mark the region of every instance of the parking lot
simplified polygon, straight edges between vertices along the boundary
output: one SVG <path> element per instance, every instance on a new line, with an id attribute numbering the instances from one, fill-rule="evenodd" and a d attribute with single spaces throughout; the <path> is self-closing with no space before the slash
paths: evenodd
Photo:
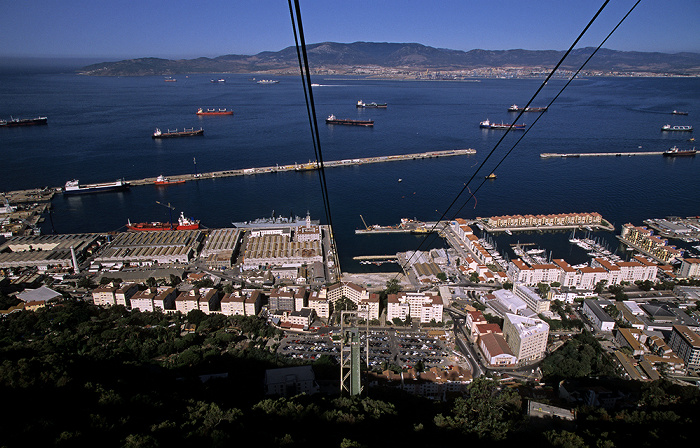
<path id="1" fill-rule="evenodd" d="M 370 330 L 365 342 L 365 334 L 361 331 L 361 358 L 365 359 L 365 347 L 369 344 L 369 366 L 379 368 L 384 363 L 397 365 L 403 368 L 412 368 L 421 360 L 426 369 L 435 366 L 445 366 L 450 363 L 448 350 L 444 342 L 418 331 L 388 329 L 390 330 Z M 333 357 L 340 363 L 340 341 L 337 334 L 335 343 L 331 335 L 313 336 L 309 335 L 299 336 L 295 335 L 284 337 L 278 349 L 278 354 L 312 361 L 325 354 Z"/>

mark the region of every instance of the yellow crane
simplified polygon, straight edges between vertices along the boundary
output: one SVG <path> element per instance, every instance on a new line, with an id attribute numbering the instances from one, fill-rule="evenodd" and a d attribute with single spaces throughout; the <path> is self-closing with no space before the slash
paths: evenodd
<path id="1" fill-rule="evenodd" d="M 370 228 L 366 223 L 362 215 L 360 213 L 360 217 L 366 229 L 366 230 L 370 230 Z"/>

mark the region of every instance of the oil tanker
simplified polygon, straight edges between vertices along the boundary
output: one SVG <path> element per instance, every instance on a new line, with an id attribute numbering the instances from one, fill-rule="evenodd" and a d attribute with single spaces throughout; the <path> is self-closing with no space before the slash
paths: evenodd
<path id="1" fill-rule="evenodd" d="M 177 223 L 161 222 L 153 222 L 131 223 L 129 220 L 126 226 L 128 230 L 135 231 L 158 231 L 181 230 L 195 230 L 199 229 L 200 221 L 191 219 L 185 217 L 182 211 Z"/>

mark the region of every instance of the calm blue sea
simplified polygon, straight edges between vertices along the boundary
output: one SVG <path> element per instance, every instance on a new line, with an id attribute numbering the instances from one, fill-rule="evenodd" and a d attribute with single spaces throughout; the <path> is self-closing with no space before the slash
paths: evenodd
<path id="1" fill-rule="evenodd" d="M 166 83 L 162 77 L 88 77 L 69 74 L 0 73 L 0 118 L 48 116 L 49 126 L 0 129 L 2 164 L 0 187 L 3 191 L 47 186 L 56 187 L 75 177 L 84 183 L 253 167 L 306 162 L 314 158 L 301 81 L 298 77 L 277 77 L 279 84 L 259 85 L 248 75 L 179 75 L 176 82 Z M 700 79 L 661 79 L 595 78 L 575 80 L 497 170 L 498 179 L 484 183 L 470 203 L 465 195 L 449 215 L 468 218 L 489 215 L 597 211 L 618 228 L 627 221 L 640 226 L 645 218 L 700 215 L 700 157 L 675 159 L 660 156 L 540 159 L 540 152 L 664 151 L 674 145 L 689 149 L 693 133 L 664 133 L 660 129 L 665 123 L 700 126 Z M 506 111 L 512 103 L 524 105 L 541 82 L 534 80 L 482 80 L 478 82 L 396 81 L 318 77 L 314 88 L 324 159 L 331 160 L 464 148 L 476 148 L 476 155 L 328 169 L 326 175 L 343 270 L 373 269 L 351 261 L 358 254 L 381 254 L 416 248 L 423 236 L 354 235 L 354 229 L 362 227 L 361 214 L 369 224 L 397 224 L 402 217 L 434 221 L 446 209 L 504 132 L 479 129 L 480 120 L 511 121 L 516 117 Z M 169 203 L 212 228 L 273 214 L 323 216 L 318 174 L 293 172 L 201 181 L 161 188 L 142 186 L 123 192 L 54 199 L 52 217 L 44 222 L 43 233 L 99 232 L 121 229 L 127 221 L 169 220 L 168 210 L 155 202 Z M 534 242 L 575 264 L 587 260 L 586 254 L 567 243 L 568 233 L 498 236 L 499 248 L 518 241 Z M 469 187 L 473 192 L 521 134 L 520 130 L 507 137 Z M 204 137 L 154 141 L 150 136 L 155 129 L 205 128 Z M 342 118 L 374 119 L 374 128 L 327 126 L 322 122 L 330 113 Z M 235 110 L 234 117 L 197 117 L 197 107 L 225 107 Z M 558 91 L 564 81 L 550 81 L 532 106 L 545 106 Z M 354 104 L 359 100 L 389 103 L 387 110 L 357 109 Z M 599 232 L 612 248 L 618 247 L 613 233 Z M 518 121 L 530 125 L 539 114 L 527 112 Z M 688 116 L 671 116 L 673 109 L 688 111 Z M 224 77 L 227 83 L 214 85 L 209 79 Z M 443 247 L 443 241 L 433 240 L 430 247 Z"/>

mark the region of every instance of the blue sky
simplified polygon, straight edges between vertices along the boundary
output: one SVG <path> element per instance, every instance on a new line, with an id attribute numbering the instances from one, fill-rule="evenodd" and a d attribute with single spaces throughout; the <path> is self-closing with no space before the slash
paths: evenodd
<path id="1" fill-rule="evenodd" d="M 102 0 L 36 0 L 32 1 L 0 0 L 0 56 L 129 58 L 144 57 L 188 58 L 202 56 L 210 57 L 228 54 L 253 54 L 263 51 L 277 51 L 294 44 L 287 0 L 201 0 L 197 1 L 171 0 L 106 1 Z M 307 44 L 326 41 L 343 42 L 415 42 L 435 47 L 462 50 L 480 49 L 495 50 L 505 49 L 562 50 L 567 48 L 602 4 L 604 0 L 498 0 L 494 1 L 444 0 L 433 2 L 422 0 L 355 0 L 351 2 L 330 0 L 300 0 Z M 638 7 L 604 47 L 619 50 L 675 52 L 685 51 L 700 52 L 700 0 L 643 0 Z M 612 0 L 579 46 L 596 46 L 635 2 L 631 0 Z"/>

